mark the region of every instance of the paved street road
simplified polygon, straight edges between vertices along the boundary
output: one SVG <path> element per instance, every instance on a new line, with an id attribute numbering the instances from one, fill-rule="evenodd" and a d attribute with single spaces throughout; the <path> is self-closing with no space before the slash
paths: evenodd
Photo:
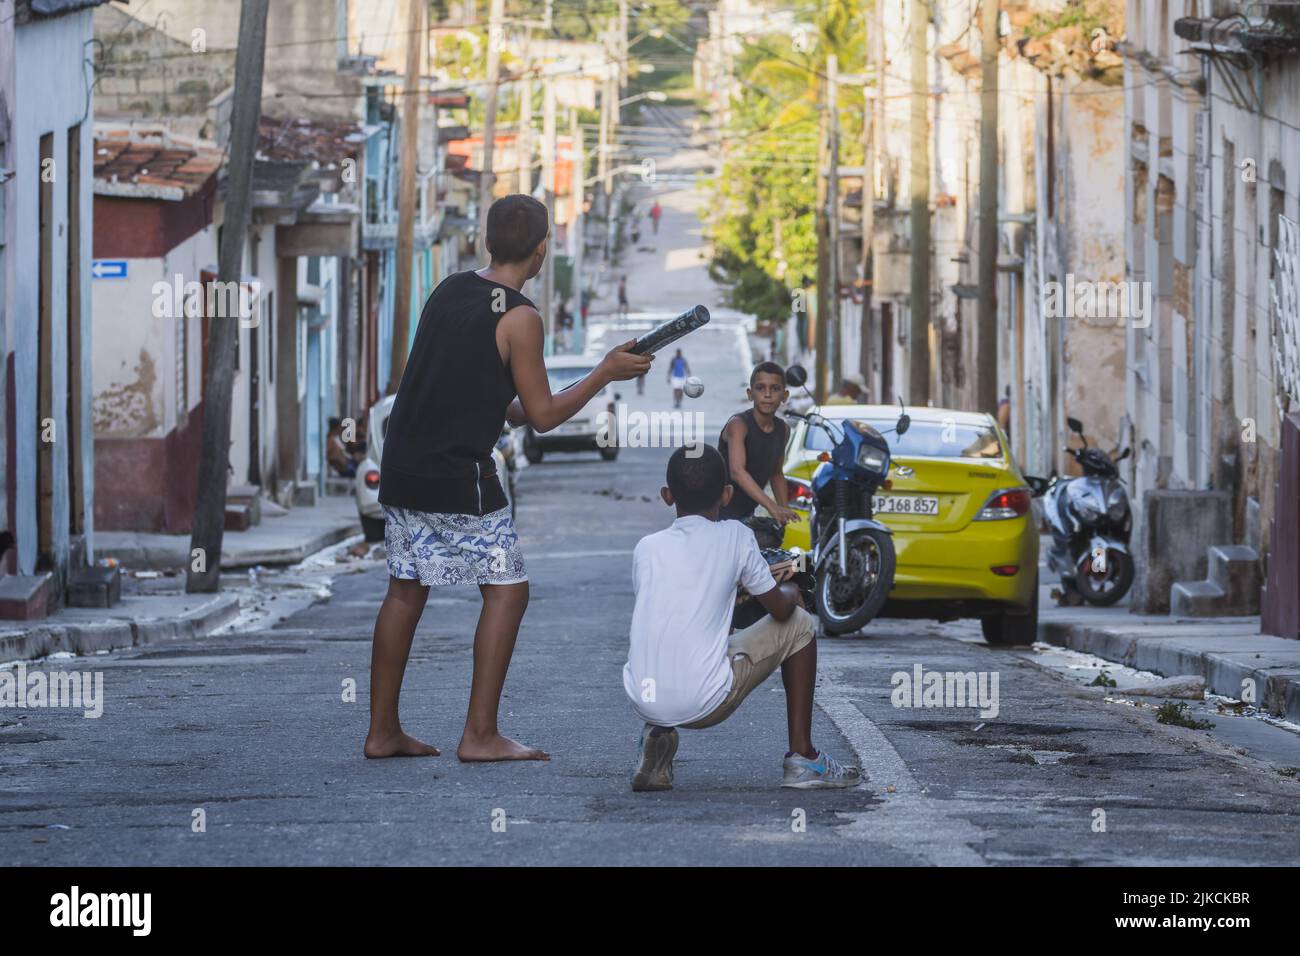
<path id="1" fill-rule="evenodd" d="M 671 520 L 658 498 L 667 449 L 625 450 L 613 464 L 591 455 L 556 455 L 520 477 L 519 520 L 532 581 L 532 597 L 503 701 L 502 730 L 555 755 L 548 764 L 462 765 L 453 758 L 364 761 L 370 631 L 386 580 L 381 562 L 363 562 L 334 577 L 331 597 L 264 631 L 231 633 L 190 644 L 154 645 L 101 657 L 47 662 L 46 667 L 104 672 L 104 716 L 91 720 L 65 710 L 0 710 L 0 859 L 8 864 L 1003 864 L 1294 863 L 1300 843 L 1300 783 L 1198 731 L 1158 725 L 1150 711 L 1110 702 L 1049 667 L 1042 652 L 989 649 L 970 625 L 880 621 L 866 637 L 822 640 L 814 737 L 819 746 L 866 769 L 870 780 L 858 790 L 818 793 L 779 790 L 785 723 L 782 684 L 774 678 L 715 730 L 684 733 L 672 793 L 632 794 L 629 787 L 639 729 L 620 684 L 630 613 L 630 554 L 637 539 Z M 416 639 L 402 703 L 407 730 L 454 753 L 468 695 L 476 590 L 434 592 Z M 698 251 L 697 196 L 684 189 L 662 196 L 667 212 L 656 250 L 634 253 L 633 309 L 680 309 L 709 293 Z M 927 670 L 997 673 L 1000 712 L 986 719 L 965 708 L 898 709 L 891 705 L 891 674 Z M 742 395 L 746 359 L 735 331 L 719 322 L 688 340 L 688 355 L 709 389 L 696 404 L 711 437 Z M 620 390 L 637 409 L 666 408 L 667 386 L 658 370 L 640 400 L 630 384 Z M 621 334 L 597 328 L 594 341 L 612 344 Z M 357 682 L 356 702 L 343 700 L 348 680 Z M 192 831 L 201 809 L 207 832 Z"/>
<path id="2" fill-rule="evenodd" d="M 969 627 L 895 623 L 874 627 L 871 637 L 822 641 L 815 739 L 841 758 L 860 758 L 871 776 L 868 785 L 851 792 L 794 792 L 777 789 L 784 742 L 783 691 L 774 679 L 716 730 L 684 733 L 674 792 L 644 795 L 628 790 L 639 726 L 625 702 L 620 680 L 630 611 L 629 553 L 638 537 L 668 520 L 653 492 L 667 452 L 646 449 L 603 464 L 591 456 L 565 456 L 524 472 L 520 511 L 534 590 L 503 707 L 503 729 L 554 752 L 550 764 L 462 765 L 452 757 L 372 762 L 361 759 L 370 629 L 385 580 L 382 566 L 335 578 L 333 596 L 273 629 L 47 665 L 104 671 L 106 710 L 97 720 L 54 709 L 0 715 L 0 858 L 11 864 L 379 864 L 704 863 L 897 864 L 1294 862 L 1299 828 L 1295 782 L 1204 741 L 1204 733 L 1156 725 L 1150 714 L 1103 702 L 1033 665 L 1033 652 L 995 651 L 971 641 Z M 466 704 L 477 594 L 461 589 L 434 595 L 421 626 L 406 682 L 403 711 L 407 729 L 452 751 Z M 920 662 L 927 669 L 999 672 L 1001 713 L 986 722 L 971 710 L 892 708 L 890 675 Z M 341 700 L 347 677 L 362 689 L 356 704 Z M 1107 833 L 1092 832 L 1095 808 L 1106 811 Z M 190 830 L 195 809 L 206 812 L 206 833 Z M 806 833 L 791 829 L 798 808 L 806 812 Z M 493 832 L 494 811 L 506 819 L 505 832 Z"/>

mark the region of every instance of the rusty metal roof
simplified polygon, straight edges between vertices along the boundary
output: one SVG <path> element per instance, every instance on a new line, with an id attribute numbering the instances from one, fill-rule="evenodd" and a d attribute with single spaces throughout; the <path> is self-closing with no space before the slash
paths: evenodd
<path id="1" fill-rule="evenodd" d="M 112 131 L 94 137 L 94 170 L 95 192 L 99 194 L 177 200 L 190 196 L 201 189 L 218 173 L 223 161 L 223 152 L 211 147 L 175 140 L 164 134 L 146 135 Z"/>
<path id="2" fill-rule="evenodd" d="M 258 138 L 259 157 L 274 161 L 312 161 L 323 167 L 337 166 L 346 158 L 357 156 L 365 138 L 362 128 L 355 123 L 297 119 L 278 119 L 263 115 L 259 121 Z"/>

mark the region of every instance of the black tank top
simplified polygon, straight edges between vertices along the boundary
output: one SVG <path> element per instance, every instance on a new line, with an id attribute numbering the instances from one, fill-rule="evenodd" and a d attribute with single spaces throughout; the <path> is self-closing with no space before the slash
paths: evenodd
<path id="1" fill-rule="evenodd" d="M 495 339 L 496 324 L 508 310 L 533 303 L 519 291 L 484 278 L 471 270 L 447 276 L 430 295 L 422 311 L 406 367 L 401 379 L 383 440 L 379 496 L 380 503 L 419 511 L 483 515 L 507 506 L 491 453 L 504 425 L 507 408 L 517 393 L 510 371 L 502 361 Z"/>
<path id="2" fill-rule="evenodd" d="M 745 445 L 746 461 L 746 471 L 760 488 L 765 487 L 783 460 L 788 433 L 788 427 L 784 420 L 778 417 L 772 432 L 764 432 L 756 422 L 751 408 L 727 421 L 727 426 L 736 418 L 743 420 L 746 427 Z M 720 517 L 724 519 L 739 519 L 752 516 L 758 504 L 733 481 L 733 492 L 731 500 L 721 511 Z M 719 450 L 725 462 L 729 463 L 725 424 L 719 440 Z"/>

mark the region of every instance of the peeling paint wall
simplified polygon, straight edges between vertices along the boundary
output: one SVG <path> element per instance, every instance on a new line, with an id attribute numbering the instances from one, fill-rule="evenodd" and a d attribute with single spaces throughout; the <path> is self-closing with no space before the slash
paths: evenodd
<path id="1" fill-rule="evenodd" d="M 1220 73 L 1207 67 L 1172 30 L 1178 17 L 1209 15 L 1187 0 L 1171 0 L 1163 23 L 1151 3 L 1136 5 L 1129 20 L 1132 55 L 1125 59 L 1125 86 L 1131 89 L 1126 112 L 1130 166 L 1128 272 L 1151 280 L 1161 312 L 1150 329 L 1131 332 L 1126 355 L 1130 422 L 1138 453 L 1130 475 L 1138 501 L 1146 488 L 1229 488 L 1234 491 L 1238 540 L 1257 530 L 1259 543 L 1266 545 L 1274 497 L 1281 415 L 1290 403 L 1278 383 L 1274 361 L 1272 288 L 1279 217 L 1300 218 L 1300 62 L 1293 58 L 1276 61 L 1243 79 L 1252 101 L 1239 101 Z M 1166 62 L 1177 68 L 1183 83 L 1174 83 L 1159 67 Z M 1251 501 L 1258 504 L 1258 523 L 1246 520 Z M 1204 95 L 1189 84 L 1198 77 L 1206 83 Z"/>
<path id="2" fill-rule="evenodd" d="M 11 502 L 20 573 L 33 574 L 37 564 L 38 526 L 37 466 L 39 433 L 38 411 L 40 230 L 39 225 L 40 140 L 50 133 L 58 170 L 66 170 L 69 130 L 78 130 L 82 176 L 70 191 L 66 178 L 58 178 L 52 192 L 51 320 L 51 379 L 56 435 L 69 436 L 67 416 L 68 374 L 67 338 L 69 301 L 67 283 L 69 255 L 84 263 L 90 263 L 93 222 L 91 175 L 93 113 L 88 98 L 84 65 L 85 51 L 92 38 L 93 14 L 88 9 L 18 26 L 12 62 L 0 62 L 0 70 L 12 70 L 6 85 L 10 125 L 9 162 L 16 175 L 5 213 L 11 221 L 12 242 L 6 245 L 5 351 L 13 353 L 13 452 L 8 464 L 15 495 Z M 69 464 L 70 440 L 55 440 L 51 458 L 52 496 L 51 548 L 57 566 L 66 567 L 70 545 Z M 80 273 L 81 314 L 72 320 L 80 335 L 83 356 L 93 350 L 89 269 Z M 94 499 L 92 429 L 85 427 L 78 441 L 79 476 L 87 504 Z M 69 249 L 69 193 L 80 206 L 81 247 Z M 83 421 L 90 421 L 91 380 L 88 362 L 78 369 Z M 87 555 L 93 557 L 93 519 L 87 506 L 85 520 Z"/>

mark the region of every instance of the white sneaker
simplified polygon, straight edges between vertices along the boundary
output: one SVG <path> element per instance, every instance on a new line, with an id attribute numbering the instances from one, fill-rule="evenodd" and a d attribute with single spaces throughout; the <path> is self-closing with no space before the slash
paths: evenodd
<path id="1" fill-rule="evenodd" d="M 845 767 L 823 750 L 814 761 L 797 754 L 785 757 L 783 766 L 784 776 L 782 787 L 802 789 L 850 788 L 858 785 L 862 779 L 862 773 L 856 768 Z"/>
<path id="2" fill-rule="evenodd" d="M 658 729 L 654 725 L 646 724 L 640 740 L 641 762 L 632 780 L 632 791 L 637 792 L 672 790 L 673 778 L 672 761 L 679 743 L 679 734 L 675 728 L 671 728 L 665 733 L 653 734 L 652 731 Z"/>

